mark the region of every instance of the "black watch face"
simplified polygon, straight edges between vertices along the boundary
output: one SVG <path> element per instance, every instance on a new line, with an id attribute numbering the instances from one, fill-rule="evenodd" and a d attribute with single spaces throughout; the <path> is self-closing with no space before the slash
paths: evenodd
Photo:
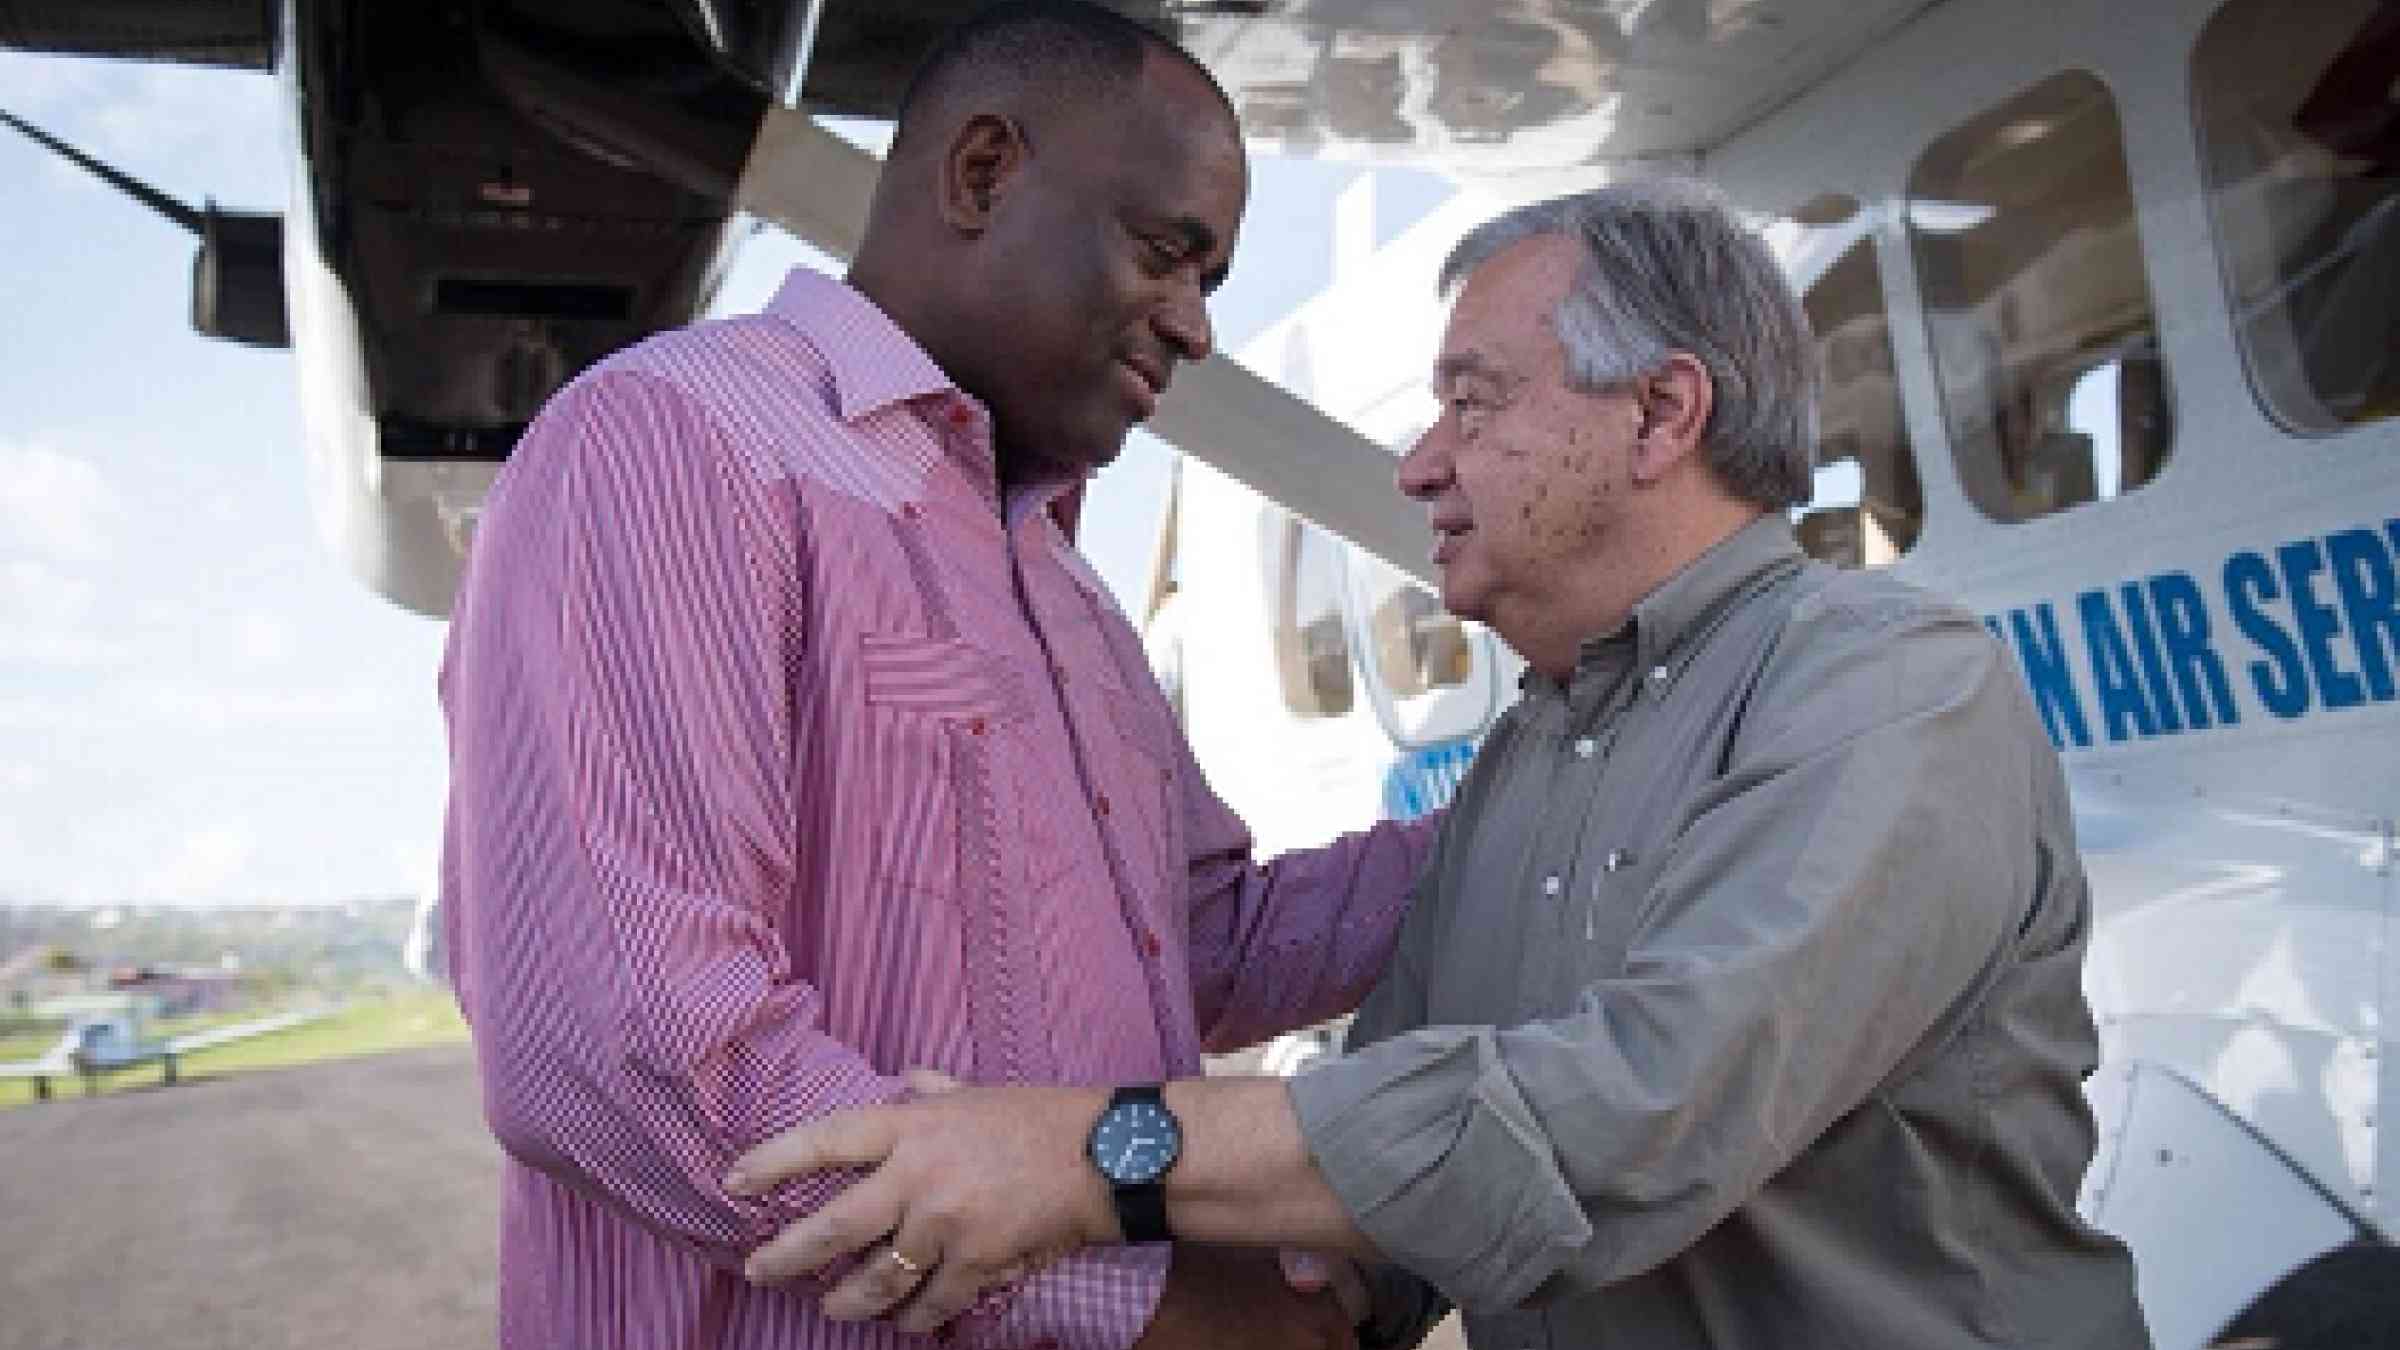
<path id="1" fill-rule="evenodd" d="M 1180 1148 L 1180 1130 L 1173 1116 L 1160 1106 L 1145 1100 L 1114 1105 L 1099 1118 L 1089 1139 L 1093 1161 L 1106 1178 L 1116 1184 L 1143 1184 L 1157 1180 L 1175 1160 Z"/>

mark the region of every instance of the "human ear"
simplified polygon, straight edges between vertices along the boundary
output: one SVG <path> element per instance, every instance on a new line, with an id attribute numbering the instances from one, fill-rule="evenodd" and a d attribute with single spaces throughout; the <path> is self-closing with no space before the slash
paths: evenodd
<path id="1" fill-rule="evenodd" d="M 1017 123 L 1006 116 L 988 113 L 972 115 L 960 126 L 940 164 L 939 205 L 943 221 L 966 235 L 979 235 L 989 227 L 998 198 L 1027 158 L 1029 148 Z"/>
<path id="2" fill-rule="evenodd" d="M 1689 353 L 1673 352 L 1659 368 L 1635 380 L 1633 392 L 1637 407 L 1637 426 L 1631 454 L 1631 475 L 1638 484 L 1656 482 L 1699 447 L 1713 407 L 1713 383 L 1705 366 Z"/>

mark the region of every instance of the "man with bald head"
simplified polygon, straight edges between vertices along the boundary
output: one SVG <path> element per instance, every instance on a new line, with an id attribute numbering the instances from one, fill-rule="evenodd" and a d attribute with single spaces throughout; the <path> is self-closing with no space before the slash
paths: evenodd
<path id="1" fill-rule="evenodd" d="M 763 314 L 673 332 L 602 362 L 561 392 L 527 433 L 491 496 L 457 610 L 443 680 L 453 767 L 443 883 L 459 996 L 475 1032 L 489 1122 L 506 1151 L 500 1338 L 505 1346 L 893 1347 L 934 1329 L 905 1300 L 945 1262 L 938 1240 L 902 1227 L 825 1281 L 764 1290 L 741 1278 L 752 1249 L 841 1190 L 838 1176 L 739 1198 L 720 1184 L 730 1160 L 789 1126 L 964 1083 L 1119 1085 L 1193 1074 L 1203 1050 L 1247 1044 L 1352 1007 L 1384 965 L 1428 838 L 1392 825 L 1259 866 L 1243 827 L 1209 793 L 1127 622 L 1070 543 L 1071 502 L 1186 363 L 1211 351 L 1206 295 L 1225 276 L 1248 186 L 1236 119 L 1211 78 L 1171 44 L 1102 8 L 1045 2 L 989 10 L 943 41 L 914 82 L 847 281 L 796 271 Z M 1137 1213 L 1123 1243 L 1024 1266 L 941 1329 L 953 1346 L 1341 1345 L 1349 1321 L 1328 1298 L 1294 1295 L 1269 1257 L 1147 1243 Z M 899 1324 L 858 1320 L 898 1304 Z"/>

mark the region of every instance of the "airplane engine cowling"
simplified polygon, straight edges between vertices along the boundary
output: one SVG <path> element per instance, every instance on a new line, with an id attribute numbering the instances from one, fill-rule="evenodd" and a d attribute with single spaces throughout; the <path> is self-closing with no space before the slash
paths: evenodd
<path id="1" fill-rule="evenodd" d="M 274 3 L 264 0 L 13 0 L 0 8 L 0 48 L 256 69 L 269 69 L 274 56 Z"/>
<path id="2" fill-rule="evenodd" d="M 280 215 L 219 212 L 212 207 L 204 217 L 201 244 L 194 257 L 191 320 L 195 331 L 204 335 L 270 349 L 290 346 L 283 277 L 283 223 Z"/>

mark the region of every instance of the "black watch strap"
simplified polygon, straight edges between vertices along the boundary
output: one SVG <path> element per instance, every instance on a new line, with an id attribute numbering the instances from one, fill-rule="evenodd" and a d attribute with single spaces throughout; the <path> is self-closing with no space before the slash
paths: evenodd
<path id="1" fill-rule="evenodd" d="M 1111 1183 L 1112 1200 L 1125 1242 L 1134 1244 L 1170 1241 L 1163 1177 L 1140 1183 Z M 1141 1102 L 1164 1108 L 1163 1084 L 1122 1084 L 1113 1091 L 1106 1110 L 1112 1110 L 1128 1104 Z"/>
<path id="2" fill-rule="evenodd" d="M 1136 1244 L 1171 1241 L 1167 1224 L 1166 1205 L 1163 1185 L 1157 1181 L 1136 1185 L 1122 1185 L 1111 1187 L 1116 1211 L 1126 1243 Z"/>

